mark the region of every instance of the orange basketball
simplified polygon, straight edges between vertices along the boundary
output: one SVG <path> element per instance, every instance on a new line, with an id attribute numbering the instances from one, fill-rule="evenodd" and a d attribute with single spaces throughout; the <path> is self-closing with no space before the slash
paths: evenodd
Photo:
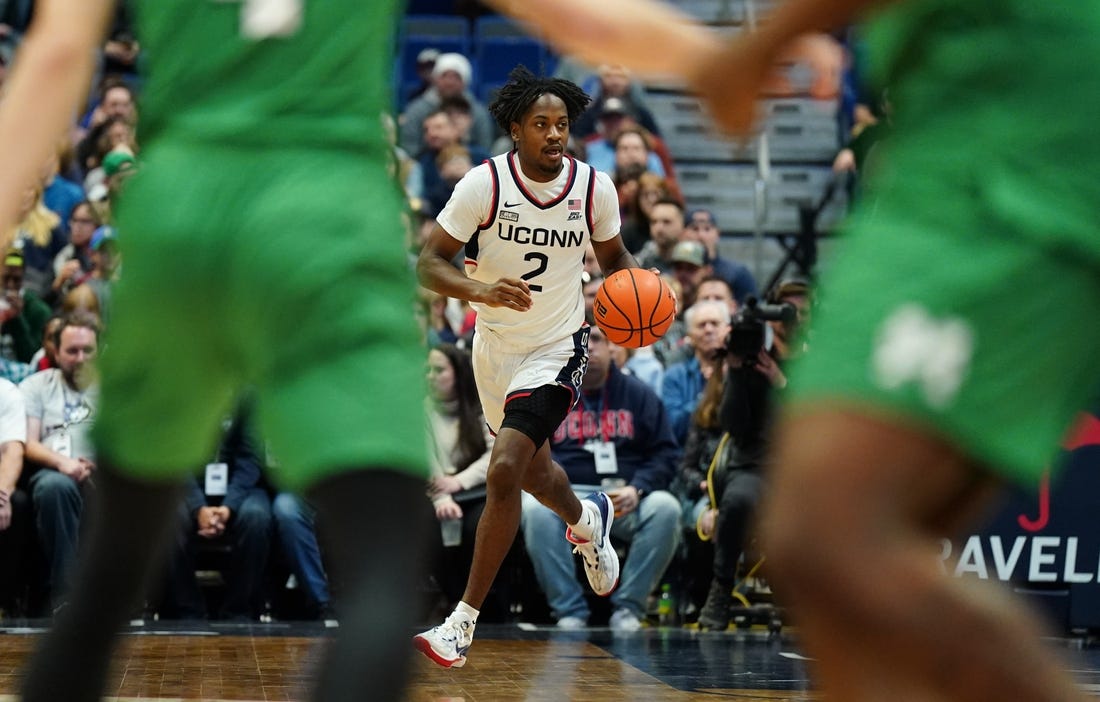
<path id="1" fill-rule="evenodd" d="M 668 331 L 675 317 L 676 301 L 671 289 L 658 275 L 647 269 L 631 268 L 617 271 L 605 280 L 597 292 L 593 307 L 595 322 L 613 344 L 629 348 L 640 348 L 654 343 Z"/>

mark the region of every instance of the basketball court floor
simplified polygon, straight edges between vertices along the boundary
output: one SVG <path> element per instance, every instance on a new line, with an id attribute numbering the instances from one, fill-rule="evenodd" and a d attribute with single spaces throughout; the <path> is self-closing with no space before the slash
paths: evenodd
<path id="1" fill-rule="evenodd" d="M 600 627 L 565 633 L 551 627 L 516 624 L 480 625 L 465 668 L 446 670 L 417 655 L 406 702 L 498 702 L 536 700 L 695 702 L 719 700 L 796 702 L 816 699 L 807 675 L 807 661 L 798 653 L 797 632 L 787 631 L 777 637 L 760 628 L 708 634 L 681 628 L 644 628 L 637 633 L 619 634 Z M 319 623 L 219 624 L 147 623 L 131 626 L 115 662 L 107 700 L 174 702 L 265 701 L 305 700 L 308 680 L 333 630 Z M 14 701 L 23 664 L 47 622 L 27 621 L 0 629 L 0 702 Z M 1050 645 L 1062 649 L 1082 687 L 1100 698 L 1100 649 L 1084 638 L 1050 639 Z M 370 690 L 364 690 L 362 700 L 371 701 Z"/>

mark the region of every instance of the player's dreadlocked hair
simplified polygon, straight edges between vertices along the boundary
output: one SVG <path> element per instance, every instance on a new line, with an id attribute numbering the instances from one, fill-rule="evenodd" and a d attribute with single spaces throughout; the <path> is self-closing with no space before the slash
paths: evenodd
<path id="1" fill-rule="evenodd" d="M 539 97 L 548 93 L 555 95 L 564 102 L 570 122 L 575 122 L 588 106 L 591 99 L 580 87 L 568 80 L 537 76 L 522 64 L 510 71 L 508 82 L 500 90 L 488 109 L 490 113 L 504 132 L 509 132 L 512 123 L 521 121 L 524 114 Z"/>

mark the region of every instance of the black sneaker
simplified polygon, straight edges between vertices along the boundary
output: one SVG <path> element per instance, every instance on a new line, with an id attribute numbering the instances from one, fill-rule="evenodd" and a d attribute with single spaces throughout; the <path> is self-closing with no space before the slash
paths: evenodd
<path id="1" fill-rule="evenodd" d="M 731 610 L 733 606 L 732 587 L 728 585 L 723 585 L 716 580 L 712 579 L 706 600 L 702 609 L 698 621 L 699 629 L 705 631 L 724 631 L 729 625 L 731 618 Z"/>
<path id="2" fill-rule="evenodd" d="M 336 611 L 331 603 L 326 603 L 320 607 L 318 619 L 324 624 L 326 628 L 339 628 L 339 619 Z"/>

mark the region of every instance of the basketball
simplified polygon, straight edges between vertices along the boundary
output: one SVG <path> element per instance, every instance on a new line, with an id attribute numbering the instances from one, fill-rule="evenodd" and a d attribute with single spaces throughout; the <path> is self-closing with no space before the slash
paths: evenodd
<path id="1" fill-rule="evenodd" d="M 670 288 L 658 275 L 647 269 L 631 268 L 617 271 L 605 280 L 597 292 L 593 307 L 595 322 L 613 344 L 628 348 L 640 348 L 654 343 L 668 331 L 676 315 L 676 300 Z"/>

